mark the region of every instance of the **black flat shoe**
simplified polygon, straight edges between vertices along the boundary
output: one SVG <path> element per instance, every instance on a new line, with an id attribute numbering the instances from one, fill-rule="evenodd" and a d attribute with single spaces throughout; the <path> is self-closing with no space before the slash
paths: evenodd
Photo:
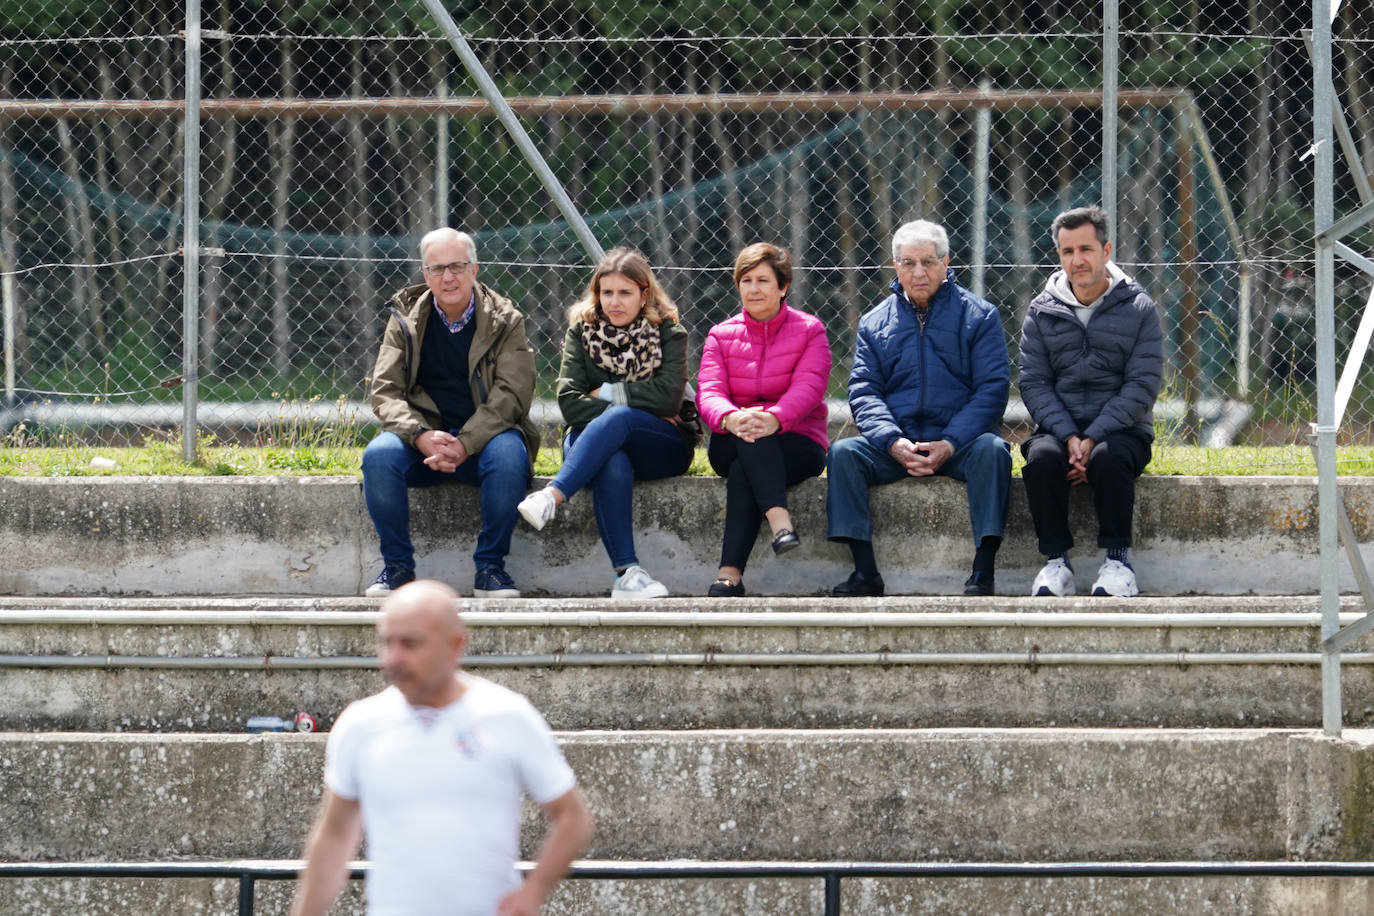
<path id="1" fill-rule="evenodd" d="M 797 534 L 792 529 L 783 529 L 771 542 L 772 551 L 776 555 L 780 555 L 800 547 L 800 540 Z"/>
<path id="2" fill-rule="evenodd" d="M 745 597 L 745 589 L 741 581 L 733 583 L 727 578 L 719 577 L 708 587 L 707 597 Z"/>
<path id="3" fill-rule="evenodd" d="M 974 571 L 964 584 L 963 595 L 968 596 L 992 596 L 995 592 L 995 578 L 993 573 Z"/>

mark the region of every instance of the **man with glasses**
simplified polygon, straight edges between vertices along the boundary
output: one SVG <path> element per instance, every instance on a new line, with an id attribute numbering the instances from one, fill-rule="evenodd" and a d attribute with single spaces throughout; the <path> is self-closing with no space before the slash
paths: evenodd
<path id="1" fill-rule="evenodd" d="M 889 296 L 860 319 L 849 387 L 850 409 L 861 436 L 836 441 L 829 452 L 827 504 L 829 540 L 849 544 L 856 570 L 831 591 L 835 597 L 874 597 L 884 595 L 884 583 L 876 565 L 869 508 L 869 488 L 911 477 L 947 476 L 965 482 L 975 549 L 972 572 L 962 588 L 965 595 L 993 595 L 995 558 L 1003 536 L 1010 486 L 1011 459 L 1008 443 L 997 434 L 1009 393 L 1009 360 L 998 309 L 956 283 L 949 265 L 949 241 L 944 228 L 920 219 L 900 226 L 891 243 L 896 274 Z"/>
<path id="2" fill-rule="evenodd" d="M 378 533 L 384 567 L 365 595 L 380 598 L 415 579 L 414 553 L 410 537 L 408 490 L 455 480 L 479 487 L 480 523 L 474 554 L 476 570 L 473 593 L 478 597 L 520 597 L 505 567 L 519 502 L 525 494 L 540 437 L 529 416 L 534 386 L 534 361 L 521 314 L 508 299 L 475 280 L 478 268 L 474 240 L 467 234 L 443 227 L 426 234 L 419 244 L 424 282 L 404 289 L 391 298 L 390 313 L 372 378 L 371 404 L 384 430 L 368 444 L 363 456 L 363 487 L 366 506 Z"/>

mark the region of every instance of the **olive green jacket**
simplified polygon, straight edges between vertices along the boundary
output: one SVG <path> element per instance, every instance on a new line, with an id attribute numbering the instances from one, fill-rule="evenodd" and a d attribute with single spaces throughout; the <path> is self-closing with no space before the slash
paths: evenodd
<path id="1" fill-rule="evenodd" d="M 534 358 L 524 330 L 524 317 L 509 300 L 479 282 L 475 284 L 476 301 L 474 338 L 469 353 L 469 384 L 473 393 L 475 412 L 456 435 L 469 455 L 477 455 L 490 439 L 509 428 L 519 428 L 524 437 L 531 465 L 537 453 L 540 436 L 529 415 L 534 389 Z M 420 284 L 399 291 L 390 302 L 388 319 L 371 381 L 371 406 L 384 428 L 413 446 L 415 438 L 425 430 L 443 428 L 436 404 L 418 383 L 420 349 L 433 309 L 433 299 L 426 285 Z"/>
<path id="2" fill-rule="evenodd" d="M 686 365 L 689 333 L 677 321 L 665 320 L 659 324 L 662 360 L 650 378 L 631 382 L 613 376 L 593 361 L 583 345 L 581 336 L 582 324 L 581 320 L 571 322 L 565 336 L 559 377 L 557 381 L 557 400 L 566 424 L 573 429 L 583 427 L 610 406 L 611 402 L 589 396 L 589 392 L 606 383 L 623 383 L 627 404 L 665 418 L 677 417 L 682 407 L 687 378 Z"/>

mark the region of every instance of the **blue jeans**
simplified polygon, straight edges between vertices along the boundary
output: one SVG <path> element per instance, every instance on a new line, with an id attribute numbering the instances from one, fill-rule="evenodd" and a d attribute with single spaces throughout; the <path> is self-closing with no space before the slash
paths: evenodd
<path id="1" fill-rule="evenodd" d="M 868 497 L 870 486 L 892 483 L 910 476 L 904 467 L 887 453 L 861 436 L 842 439 L 833 444 L 829 453 L 827 498 L 828 540 L 872 541 L 872 534 Z M 975 546 L 987 535 L 1002 536 L 1008 507 L 1011 472 L 1010 448 L 1007 442 L 993 433 L 985 433 L 956 451 L 936 473 L 965 482 Z"/>
<path id="2" fill-rule="evenodd" d="M 479 486 L 480 527 L 473 556 L 477 570 L 490 566 L 503 569 L 517 518 L 516 506 L 523 497 L 531 472 L 524 438 L 518 429 L 507 429 L 490 440 L 483 449 L 448 474 L 424 466 L 422 453 L 389 431 L 378 434 L 366 447 L 362 460 L 364 500 L 379 537 L 384 564 L 414 570 L 413 545 L 410 538 L 408 488 L 429 487 L 452 481 Z"/>
<path id="3" fill-rule="evenodd" d="M 610 407 L 584 427 L 569 431 L 565 439 L 563 464 L 551 483 L 567 500 L 584 487 L 592 486 L 594 512 L 601 539 L 613 566 L 618 570 L 638 563 L 634 548 L 632 508 L 633 482 L 682 475 L 690 465 L 693 449 L 673 424 L 644 410 L 621 405 Z"/>

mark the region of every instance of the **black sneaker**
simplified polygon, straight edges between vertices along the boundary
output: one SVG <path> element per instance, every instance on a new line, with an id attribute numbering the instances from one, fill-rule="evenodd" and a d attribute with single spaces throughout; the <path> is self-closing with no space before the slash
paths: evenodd
<path id="1" fill-rule="evenodd" d="M 846 581 L 835 586 L 832 590 L 832 595 L 839 598 L 856 597 L 880 597 L 884 595 L 884 581 L 879 573 L 870 578 L 855 570 Z"/>
<path id="2" fill-rule="evenodd" d="M 474 597 L 495 598 L 519 598 L 521 595 L 513 580 L 504 569 L 493 566 L 483 568 L 476 573 L 473 591 Z"/>
<path id="3" fill-rule="evenodd" d="M 413 570 L 398 566 L 386 566 L 373 583 L 365 591 L 365 597 L 386 597 L 402 586 L 415 580 L 415 574 Z"/>

